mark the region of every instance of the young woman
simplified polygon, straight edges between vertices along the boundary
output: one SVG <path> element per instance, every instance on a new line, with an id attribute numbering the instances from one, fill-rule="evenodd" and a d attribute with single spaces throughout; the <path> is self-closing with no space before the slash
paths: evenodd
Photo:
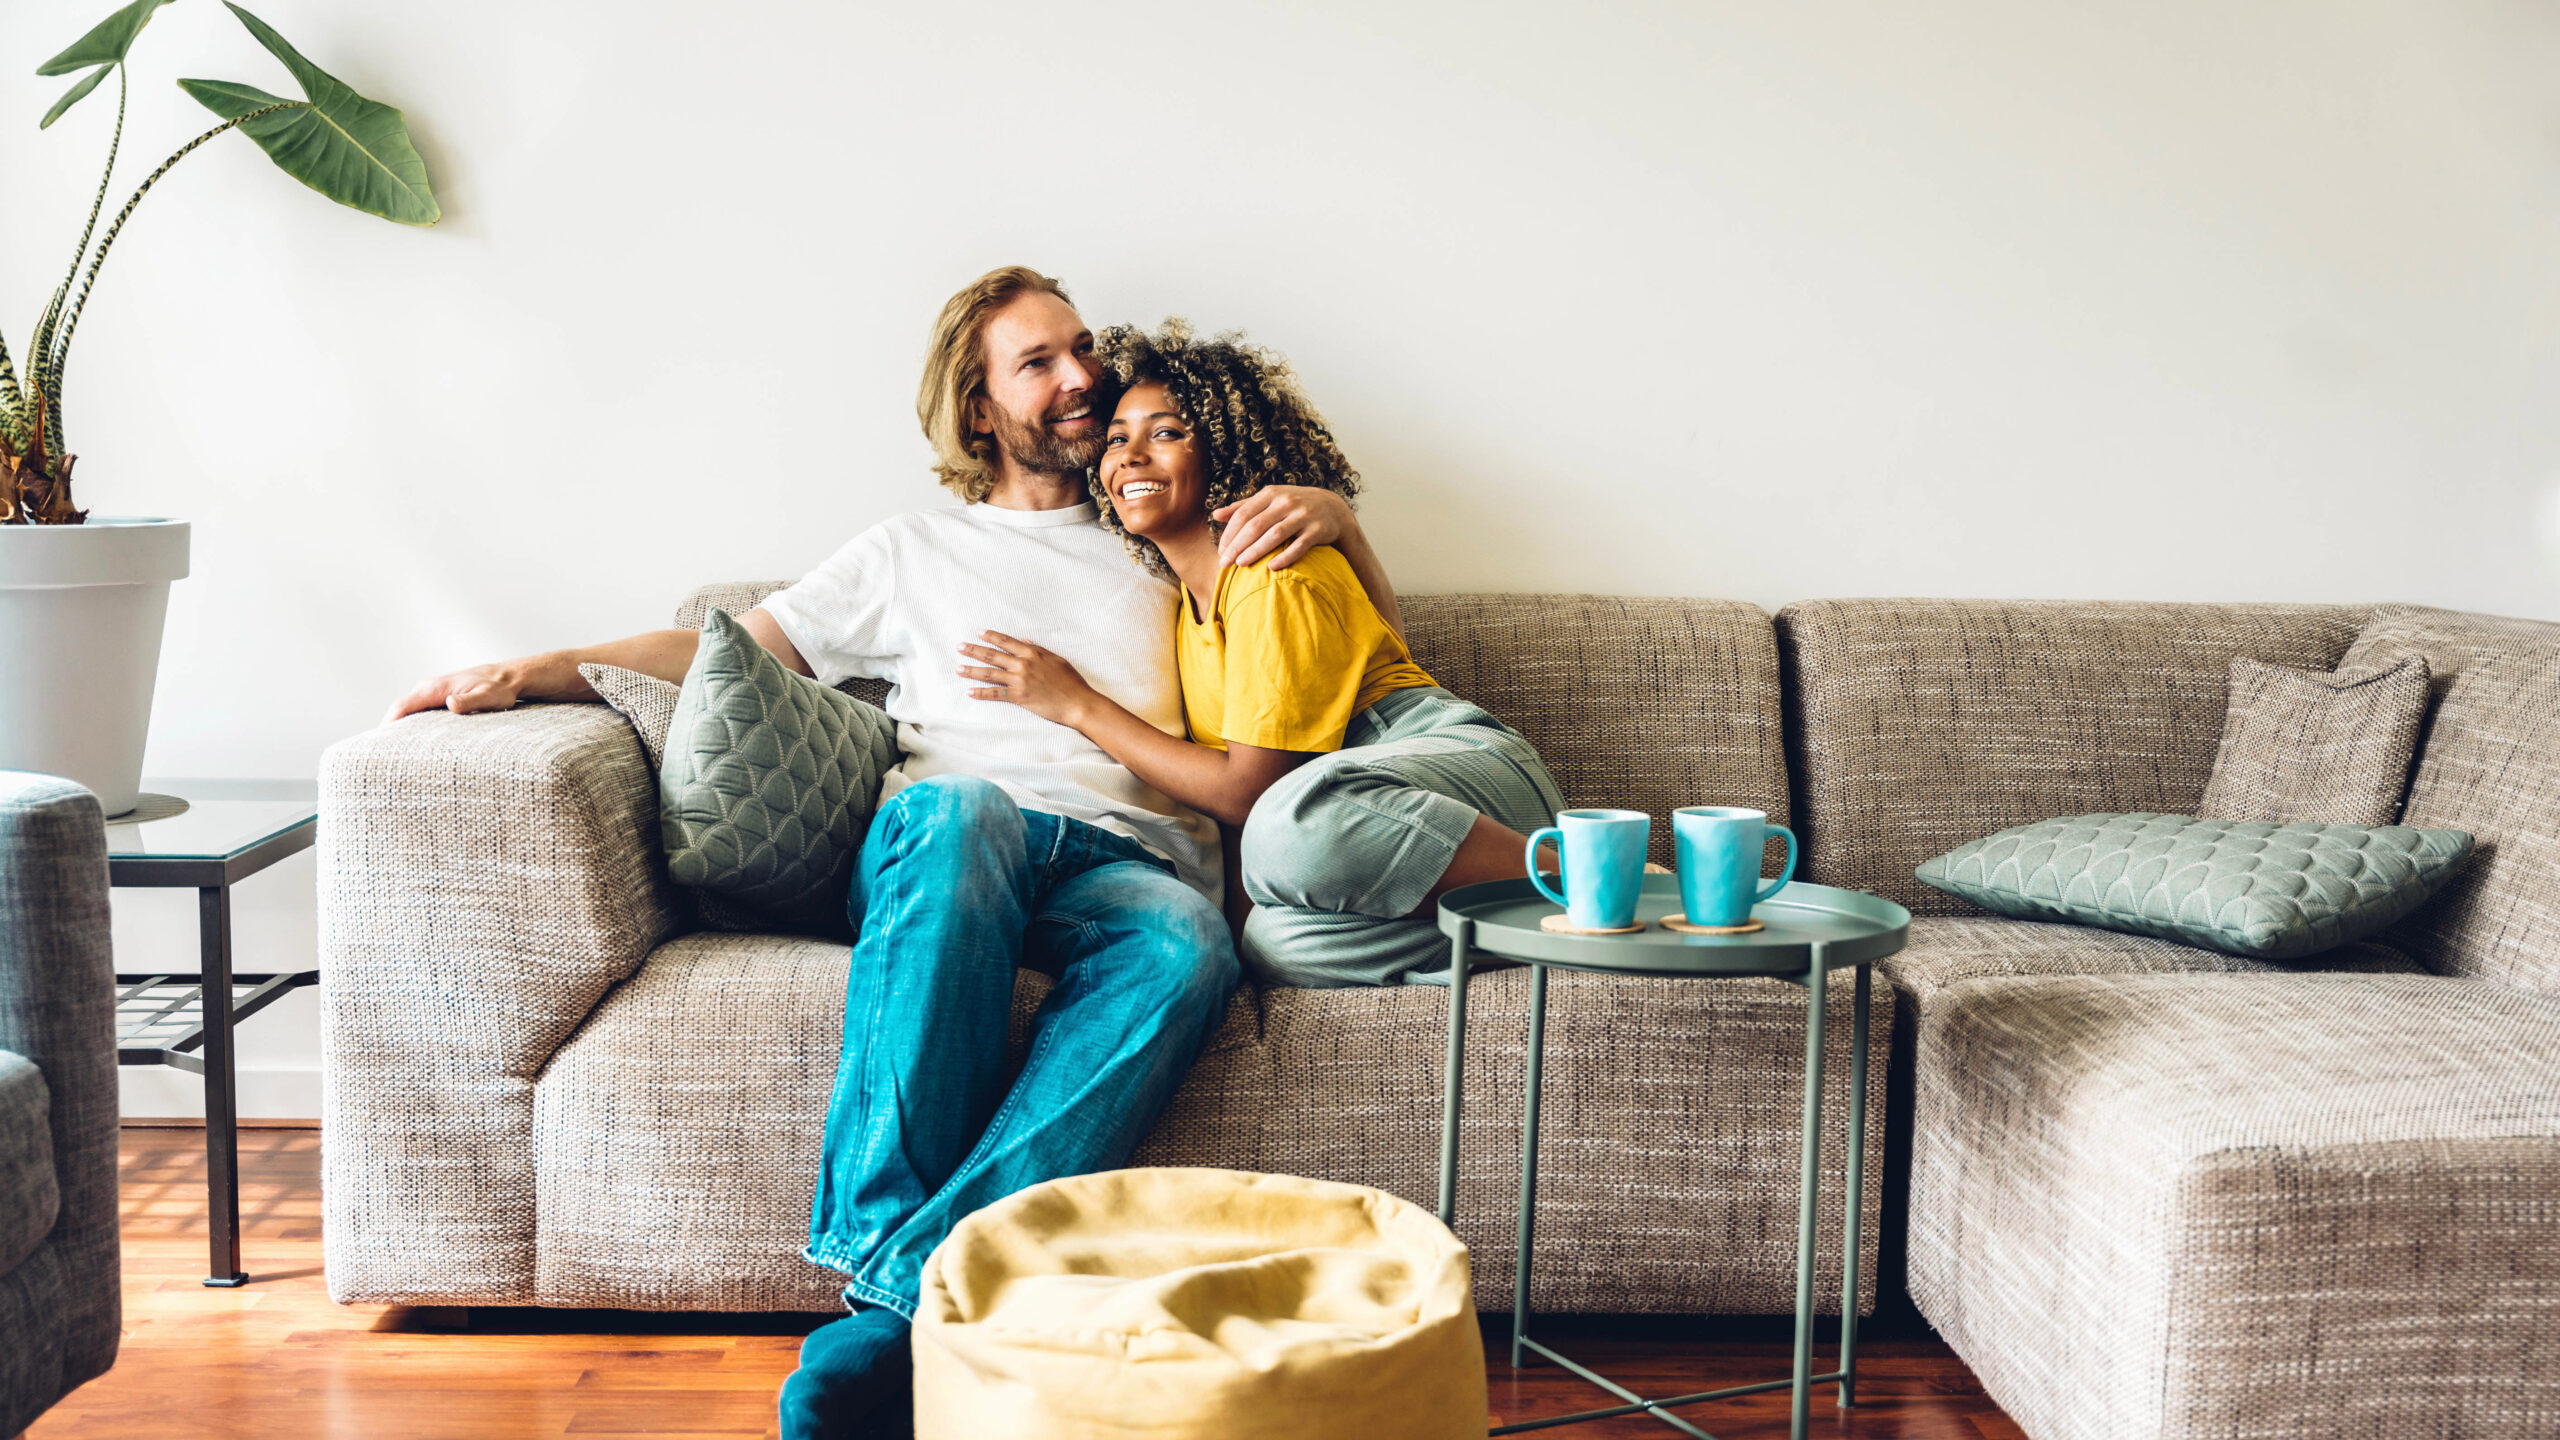
<path id="1" fill-rule="evenodd" d="M 976 698 L 1013 703 L 1081 732 L 1149 785 L 1220 822 L 1227 835 L 1230 919 L 1239 921 L 1242 960 L 1265 983 L 1319 987 L 1445 980 L 1447 946 L 1430 918 L 1441 894 L 1462 884 L 1524 876 L 1525 833 L 1549 823 L 1563 800 L 1530 743 L 1479 708 L 1442 689 L 1413 660 L 1336 551 L 1319 548 L 1286 570 L 1220 565 L 1220 513 L 1267 484 L 1291 483 L 1356 495 L 1359 480 L 1279 359 L 1233 340 L 1196 341 L 1178 321 L 1150 336 L 1124 326 L 1104 333 L 1096 351 L 1124 386 L 1093 484 L 1106 523 L 1123 535 L 1136 561 L 1182 588 L 1176 643 L 1190 739 L 1167 735 L 1094 690 L 1071 665 L 1034 644 L 992 632 L 963 649 Z"/>

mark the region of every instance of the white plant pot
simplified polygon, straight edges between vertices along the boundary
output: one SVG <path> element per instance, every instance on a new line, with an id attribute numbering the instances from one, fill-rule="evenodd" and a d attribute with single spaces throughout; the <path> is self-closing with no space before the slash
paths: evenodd
<path id="1" fill-rule="evenodd" d="M 79 526 L 0 525 L 0 770 L 32 771 L 69 778 L 95 792 L 110 817 L 136 808 L 170 582 L 188 574 L 189 528 L 187 522 L 149 518 L 94 518 Z"/>

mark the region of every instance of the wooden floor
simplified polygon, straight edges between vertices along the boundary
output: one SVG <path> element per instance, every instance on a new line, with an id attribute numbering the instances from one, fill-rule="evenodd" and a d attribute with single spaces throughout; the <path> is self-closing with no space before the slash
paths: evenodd
<path id="1" fill-rule="evenodd" d="M 123 1133 L 125 1334 L 117 1367 L 72 1396 L 29 1431 L 29 1440 L 93 1437 L 506 1437 L 772 1434 L 773 1393 L 794 1364 L 799 1336 L 827 1317 L 640 1314 L 602 1311 L 472 1310 L 462 1331 L 456 1314 L 330 1303 L 321 1274 L 318 1132 L 305 1129 L 251 1130 L 241 1136 L 246 1264 L 254 1282 L 236 1291 L 204 1288 L 201 1130 L 132 1128 Z M 1828 1387 L 1816 1391 L 1813 1434 L 1826 1437 L 2024 1440 L 1944 1346 L 1929 1340 L 1887 1339 L 1861 1344 L 1861 1404 L 1853 1413 L 1835 1410 Z M 1554 1344 L 1646 1394 L 1671 1394 L 1783 1375 L 1789 1351 L 1773 1334 L 1701 1340 L 1694 1327 L 1593 1323 Z M 1604 1404 L 1601 1393 L 1547 1366 L 1514 1373 L 1489 1342 L 1491 1397 L 1500 1424 Z M 1777 1394 L 1689 1407 L 1683 1414 L 1723 1440 L 1763 1440 L 1786 1435 L 1786 1396 Z M 1551 1432 L 1579 1440 L 1675 1436 L 1670 1428 L 1638 1416 Z"/>

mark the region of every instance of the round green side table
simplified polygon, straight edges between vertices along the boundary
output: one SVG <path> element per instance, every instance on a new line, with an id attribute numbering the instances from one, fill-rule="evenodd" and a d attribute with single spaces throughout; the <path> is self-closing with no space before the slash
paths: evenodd
<path id="1" fill-rule="evenodd" d="M 1442 898 L 1438 925 L 1451 939 L 1450 999 L 1438 1213 L 1444 1224 L 1453 1220 L 1470 957 L 1486 954 L 1532 966 L 1514 1291 L 1512 1365 L 1532 1351 L 1622 1399 L 1621 1405 L 1496 1428 L 1494 1436 L 1644 1412 L 1700 1440 L 1714 1437 L 1670 1412 L 1670 1407 L 1790 1387 L 1793 1391 L 1791 1437 L 1804 1440 L 1811 1385 L 1837 1381 L 1841 1407 L 1853 1407 L 1863 1191 L 1871 965 L 1905 946 L 1910 916 L 1903 907 L 1872 895 L 1802 882 L 1792 883 L 1751 913 L 1765 928 L 1746 935 L 1682 935 L 1651 923 L 1635 934 L 1592 936 L 1548 932 L 1540 922 L 1562 910 L 1523 878 L 1462 887 Z M 1545 1011 L 1549 971 L 1556 969 L 1667 978 L 1772 977 L 1803 987 L 1808 998 L 1797 1248 L 1794 1365 L 1789 1379 L 1648 1400 L 1528 1336 Z M 1853 967 L 1856 972 L 1839 1367 L 1826 1375 L 1811 1372 L 1813 1263 L 1826 1046 L 1824 998 L 1832 971 Z M 1681 911 L 1675 875 L 1647 875 L 1636 914 L 1648 923 Z"/>

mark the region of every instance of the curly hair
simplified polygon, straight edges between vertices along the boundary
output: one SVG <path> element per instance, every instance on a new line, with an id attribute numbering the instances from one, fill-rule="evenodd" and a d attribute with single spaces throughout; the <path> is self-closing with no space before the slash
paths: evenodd
<path id="1" fill-rule="evenodd" d="M 1289 363 L 1271 352 L 1246 344 L 1237 331 L 1201 342 L 1181 319 L 1167 319 L 1152 336 L 1132 326 L 1112 326 L 1097 337 L 1095 354 L 1114 379 L 1118 392 L 1148 382 L 1164 384 L 1202 445 L 1206 485 L 1204 508 L 1213 512 L 1274 483 L 1324 488 L 1352 500 L 1362 483 L 1319 414 L 1300 392 Z M 1157 577 L 1172 575 L 1155 543 L 1123 529 L 1096 470 L 1087 477 L 1104 525 L 1121 536 L 1133 558 Z"/>

